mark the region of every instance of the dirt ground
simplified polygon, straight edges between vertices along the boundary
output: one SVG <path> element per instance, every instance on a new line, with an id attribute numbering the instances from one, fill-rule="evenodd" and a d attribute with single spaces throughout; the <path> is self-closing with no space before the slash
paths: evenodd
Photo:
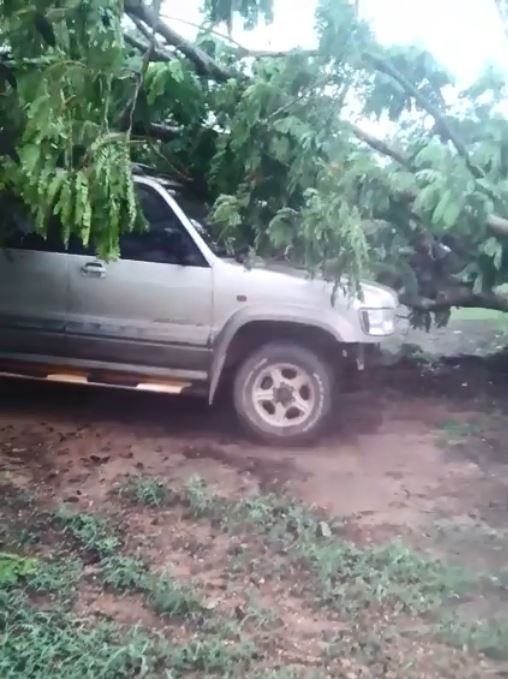
<path id="1" fill-rule="evenodd" d="M 112 486 L 128 476 L 141 474 L 181 484 L 197 473 L 213 488 L 238 499 L 262 491 L 288 492 L 291 496 L 340 520 L 346 536 L 362 546 L 400 538 L 414 547 L 457 564 L 465 564 L 483 576 L 508 583 L 508 429 L 507 408 L 508 358 L 501 356 L 491 359 L 468 358 L 439 360 L 439 356 L 468 352 L 477 331 L 485 348 L 501 348 L 505 335 L 496 327 L 473 327 L 466 322 L 453 325 L 445 339 L 423 337 L 424 351 L 432 350 L 433 359 L 418 365 L 406 360 L 364 375 L 355 388 L 339 397 L 332 427 L 318 446 L 305 449 L 264 448 L 246 439 L 239 430 L 227 402 L 210 411 L 199 401 L 89 389 L 53 387 L 45 385 L 3 383 L 0 394 L 0 473 L 28 491 L 43 487 L 53 502 L 91 513 L 107 505 Z M 482 613 L 495 620 L 508 614 L 508 593 L 492 597 L 482 594 L 464 604 L 464 615 L 475 618 Z M 147 532 L 143 512 L 128 514 L 134 536 Z M 410 335 L 406 340 L 421 343 L 422 337 Z M 501 641 L 508 651 L 508 638 Z M 459 338 L 466 337 L 466 348 Z"/>

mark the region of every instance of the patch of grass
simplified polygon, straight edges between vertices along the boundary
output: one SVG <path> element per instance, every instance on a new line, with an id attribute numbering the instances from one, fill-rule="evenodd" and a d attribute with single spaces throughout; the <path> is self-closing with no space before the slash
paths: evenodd
<path id="1" fill-rule="evenodd" d="M 293 667 L 287 667 L 289 668 L 277 669 L 269 669 L 247 675 L 247 679 L 324 679 L 329 676 L 318 670 L 311 670 Z"/>
<path id="2" fill-rule="evenodd" d="M 7 553 L 0 553 L 0 588 L 11 587 L 37 571 L 38 567 L 38 563 L 37 559 L 29 558 L 15 554 Z"/>
<path id="3" fill-rule="evenodd" d="M 104 584 L 119 592 L 134 591 L 144 591 L 147 589 L 149 578 L 147 566 L 142 560 L 128 556 L 116 555 L 108 557 L 101 562 L 101 578 Z"/>
<path id="4" fill-rule="evenodd" d="M 151 574 L 147 566 L 142 560 L 128 556 L 114 555 L 101 561 L 101 580 L 107 586 L 118 592 L 124 593 L 129 592 L 142 593 L 145 597 L 146 603 L 156 614 L 174 617 L 186 617 L 193 618 L 206 612 L 199 597 L 191 588 L 180 583 L 167 574 L 155 575 Z"/>
<path id="5" fill-rule="evenodd" d="M 206 637 L 202 639 L 192 639 L 186 644 L 174 648 L 174 654 L 172 658 L 175 667 L 181 672 L 201 672 L 217 674 L 224 677 L 242 676 L 242 674 L 233 674 L 241 667 L 245 668 L 250 660 L 256 653 L 255 647 L 247 640 L 242 640 L 236 643 L 232 643 L 219 637 Z"/>
<path id="6" fill-rule="evenodd" d="M 65 507 L 61 507 L 53 515 L 54 521 L 57 527 L 60 528 L 63 534 L 71 537 L 80 544 L 83 548 L 96 554 L 101 559 L 114 555 L 117 552 L 121 545 L 120 537 L 113 532 L 109 524 L 104 518 L 96 516 L 92 514 L 72 511 Z"/>
<path id="7" fill-rule="evenodd" d="M 181 501 L 188 506 L 192 516 L 196 518 L 206 516 L 219 518 L 221 514 L 223 503 L 220 499 L 213 496 L 210 492 L 204 480 L 196 475 L 192 475 L 183 490 Z"/>
<path id="8" fill-rule="evenodd" d="M 97 677 L 101 679 L 134 679 L 138 677 L 171 678 L 194 672 L 215 673 L 225 676 L 243 676 L 254 651 L 250 645 L 242 642 L 233 644 L 217 638 L 194 638 L 184 644 L 176 645 L 160 637 L 135 629 L 126 629 L 110 623 L 102 623 L 91 625 L 67 612 L 58 609 L 40 610 L 33 608 L 26 596 L 18 592 L 11 593 L 0 591 L 0 629 L 2 633 L 2 651 L 0 655 L 0 676 L 12 679 L 80 679 L 86 677 Z"/>
<path id="9" fill-rule="evenodd" d="M 118 496 L 127 498 L 132 501 L 146 506 L 155 507 L 159 507 L 170 504 L 175 501 L 174 495 L 162 480 L 155 478 L 139 476 L 130 477 L 118 487 Z"/>
<path id="10" fill-rule="evenodd" d="M 456 438 L 465 438 L 471 435 L 478 433 L 478 426 L 476 423 L 466 422 L 450 419 L 441 422 L 439 426 L 446 433 Z"/>
<path id="11" fill-rule="evenodd" d="M 36 570 L 31 574 L 27 580 L 27 590 L 36 593 L 56 593 L 62 596 L 66 596 L 74 592 L 82 573 L 83 567 L 81 561 L 67 557 L 69 556 L 63 556 L 59 559 L 49 560 L 38 560 Z"/>
<path id="12" fill-rule="evenodd" d="M 338 526 L 323 521 L 307 508 L 284 497 L 268 494 L 236 502 L 212 496 L 202 481 L 193 479 L 190 494 L 194 507 L 199 513 L 221 523 L 224 528 L 233 529 L 247 525 L 264 536 L 270 546 L 288 557 L 288 561 L 311 572 L 313 585 L 320 599 L 331 605 L 352 610 L 367 607 L 373 603 L 390 604 L 397 610 L 420 612 L 434 608 L 447 599 L 460 595 L 470 578 L 463 570 L 419 554 L 400 543 L 363 548 L 342 539 L 337 535 Z M 187 485 L 184 496 L 188 499 L 189 489 Z"/>
<path id="13" fill-rule="evenodd" d="M 493 310 L 478 308 L 462 308 L 458 309 L 454 309 L 452 313 L 452 320 L 467 321 L 489 321 L 495 323 L 499 323 L 499 325 L 506 326 L 506 314 L 503 312 Z"/>
<path id="14" fill-rule="evenodd" d="M 495 660 L 508 660 L 508 620 L 501 620 L 479 621 L 471 623 L 465 623 L 455 619 L 444 622 L 440 629 L 440 634 L 450 643 L 460 648 L 470 651 L 479 652 Z"/>
<path id="15" fill-rule="evenodd" d="M 172 617 L 192 617 L 204 613 L 204 609 L 200 599 L 192 589 L 174 580 L 169 576 L 161 575 L 148 582 L 145 590 L 147 602 L 154 612 L 160 615 L 168 615 Z"/>
<path id="16" fill-rule="evenodd" d="M 363 548 L 358 547 L 346 541 L 334 540 L 327 543 L 314 543 L 298 545 L 295 551 L 297 558 L 303 559 L 304 565 L 309 566 L 316 577 L 320 597 L 330 604 L 351 610 L 367 607 L 375 603 L 387 603 L 397 611 L 422 612 L 436 608 L 444 601 L 460 595 L 470 580 L 463 570 L 446 565 L 440 561 L 425 557 L 399 543 Z"/>
<path id="17" fill-rule="evenodd" d="M 267 629 L 273 626 L 277 621 L 277 616 L 272 609 L 266 607 L 261 604 L 255 591 L 249 590 L 246 593 L 246 604 L 243 618 L 241 621 L 241 627 L 244 627 L 247 623 L 254 624 L 254 626 L 260 629 Z"/>

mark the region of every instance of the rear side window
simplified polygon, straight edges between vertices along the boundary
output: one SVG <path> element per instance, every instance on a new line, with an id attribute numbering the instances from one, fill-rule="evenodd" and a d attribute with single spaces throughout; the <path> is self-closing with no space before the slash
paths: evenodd
<path id="1" fill-rule="evenodd" d="M 65 248 L 61 238 L 59 225 L 55 219 L 51 220 L 48 226 L 47 237 L 43 236 L 36 231 L 35 225 L 26 207 L 7 194 L 1 194 L 0 199 L 0 209 L 2 213 L 2 231 L 3 235 L 1 243 L 2 247 L 13 249 L 47 252 L 64 252 Z"/>

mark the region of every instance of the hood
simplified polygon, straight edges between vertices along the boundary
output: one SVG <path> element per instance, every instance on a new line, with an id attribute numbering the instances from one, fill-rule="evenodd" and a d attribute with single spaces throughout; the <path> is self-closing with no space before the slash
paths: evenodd
<path id="1" fill-rule="evenodd" d="M 372 281 L 361 281 L 360 286 L 360 293 L 351 295 L 363 306 L 376 308 L 385 307 L 391 308 L 398 306 L 398 297 L 395 291 L 387 287 Z M 311 277 L 306 269 L 295 267 L 283 262 L 273 261 L 264 261 L 259 263 L 255 264 L 253 268 L 271 271 L 292 277 L 302 279 L 323 281 L 322 276 Z M 337 293 L 337 297 L 345 300 L 352 297 L 347 291 L 340 289 Z M 344 280 L 344 286 L 347 287 L 347 280 Z M 328 284 L 332 287 L 332 282 Z"/>
<path id="2" fill-rule="evenodd" d="M 325 294 L 327 298 L 331 299 L 333 291 L 333 284 L 324 280 L 322 276 L 310 276 L 306 269 L 275 260 L 263 260 L 259 259 L 246 266 L 232 259 L 222 259 L 229 265 L 249 276 L 249 272 L 258 281 L 273 286 L 274 282 L 273 278 L 277 277 L 281 284 L 285 279 L 297 296 L 305 295 L 304 288 L 311 288 Z M 394 308 L 398 306 L 398 296 L 393 290 L 377 283 L 369 281 L 362 281 L 358 294 L 348 292 L 345 288 L 348 280 L 344 280 L 344 287 L 339 288 L 335 294 L 336 302 L 349 305 L 378 308 Z M 294 289 L 291 284 L 291 280 L 297 285 Z"/>

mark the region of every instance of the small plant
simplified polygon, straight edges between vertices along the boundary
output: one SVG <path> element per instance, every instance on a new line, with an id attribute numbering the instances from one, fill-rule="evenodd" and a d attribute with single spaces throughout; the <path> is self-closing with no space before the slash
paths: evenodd
<path id="1" fill-rule="evenodd" d="M 53 516 L 56 524 L 62 531 L 65 535 L 69 535 L 78 542 L 86 549 L 95 552 L 101 559 L 115 554 L 121 545 L 121 541 L 119 537 L 111 532 L 110 526 L 106 520 L 91 514 L 74 512 L 64 507 L 60 507 Z"/>
<path id="2" fill-rule="evenodd" d="M 183 500 L 190 510 L 192 515 L 196 517 L 208 516 L 215 517 L 219 514 L 218 509 L 221 503 L 220 499 L 213 496 L 210 492 L 205 482 L 198 475 L 191 476 L 184 489 Z"/>
<path id="3" fill-rule="evenodd" d="M 442 443 L 446 443 L 450 445 L 457 445 L 463 442 L 465 439 L 478 433 L 479 428 L 477 423 L 465 422 L 449 419 L 441 422 L 440 424 L 440 428 L 446 435 L 446 440 Z"/>
<path id="4" fill-rule="evenodd" d="M 257 597 L 255 592 L 251 590 L 247 590 L 246 596 L 245 615 L 241 621 L 241 627 L 244 627 L 248 623 L 254 624 L 254 626 L 260 629 L 266 629 L 272 627 L 277 620 L 277 617 L 272 609 L 262 606 Z"/>
<path id="5" fill-rule="evenodd" d="M 143 591 L 146 589 L 148 576 L 147 568 L 142 560 L 126 556 L 113 555 L 104 559 L 101 563 L 102 581 L 108 586 L 120 592 L 131 591 Z"/>
<path id="6" fill-rule="evenodd" d="M 310 566 L 316 577 L 321 596 L 331 604 L 337 603 L 350 609 L 363 608 L 374 602 L 384 602 L 392 604 L 395 608 L 407 611 L 420 612 L 435 608 L 446 599 L 460 595 L 470 577 L 461 569 L 445 565 L 437 560 L 429 559 L 398 543 L 362 549 L 348 542 L 337 540 L 326 544 L 306 543 L 296 545 L 293 556 L 303 560 L 304 565 Z"/>
<path id="7" fill-rule="evenodd" d="M 74 591 L 82 571 L 82 563 L 78 560 L 74 560 L 67 557 L 58 560 L 41 560 L 37 562 L 37 567 L 27 580 L 27 590 L 38 593 L 51 593 L 68 594 Z"/>
<path id="8" fill-rule="evenodd" d="M 4 553 L 0 553 L 0 588 L 10 587 L 32 575 L 37 571 L 38 565 L 38 560 L 24 557 L 14 554 Z"/>
<path id="9" fill-rule="evenodd" d="M 154 611 L 159 614 L 164 614 L 174 617 L 178 617 L 193 616 L 204 612 L 202 604 L 192 590 L 166 576 L 162 575 L 152 580 L 147 586 L 146 590 L 147 596 L 147 602 Z"/>
<path id="10" fill-rule="evenodd" d="M 471 651 L 483 653 L 487 656 L 496 660 L 508 660 L 508 621 L 504 620 L 478 621 L 471 623 L 467 623 L 450 619 L 442 624 L 441 629 L 441 633 L 448 642 L 460 648 Z"/>
<path id="11" fill-rule="evenodd" d="M 159 507 L 169 504 L 174 500 L 174 496 L 170 490 L 163 481 L 155 478 L 143 477 L 131 477 L 118 488 L 118 493 L 121 497 L 125 497 L 136 503 L 152 507 Z"/>
<path id="12" fill-rule="evenodd" d="M 230 673 L 236 670 L 235 676 L 242 676 L 244 672 L 238 673 L 238 666 L 248 662 L 255 652 L 253 645 L 247 641 L 234 644 L 216 637 L 201 639 L 194 639 L 179 648 L 175 648 L 174 659 L 175 665 L 185 671 L 197 671 L 217 674 L 225 677 L 234 676 Z"/>

